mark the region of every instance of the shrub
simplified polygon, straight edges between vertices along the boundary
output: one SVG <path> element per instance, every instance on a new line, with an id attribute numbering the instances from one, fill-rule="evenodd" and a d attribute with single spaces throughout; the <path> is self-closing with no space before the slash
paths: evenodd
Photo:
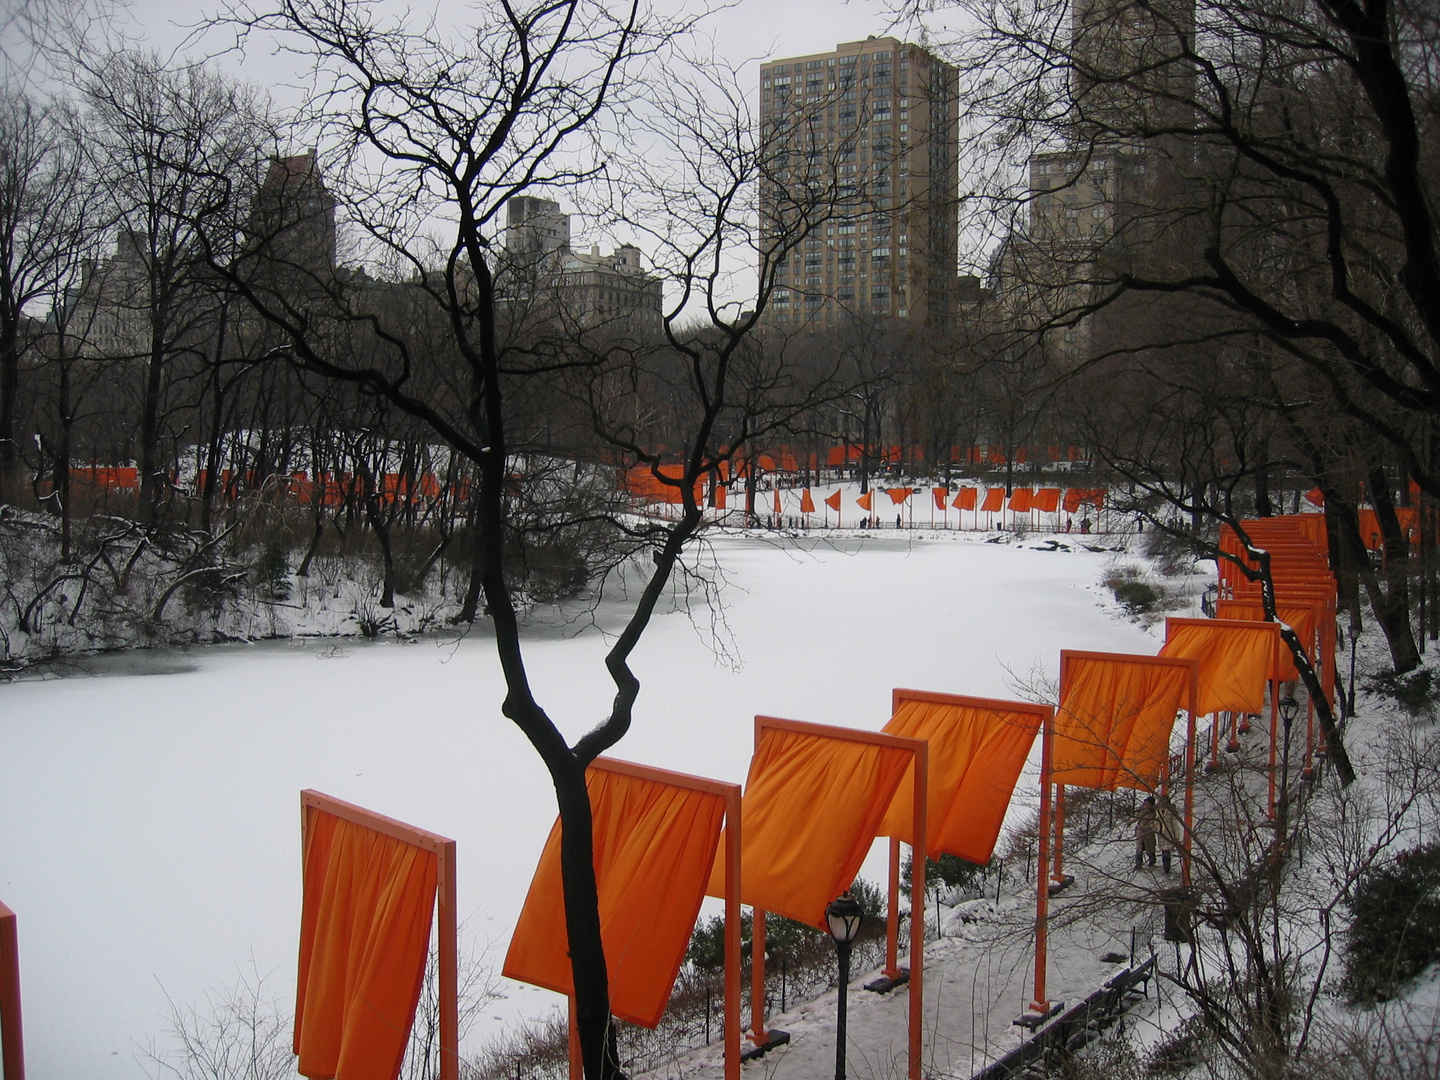
<path id="1" fill-rule="evenodd" d="M 1139 615 L 1153 611 L 1161 599 L 1161 595 L 1152 585 L 1141 579 L 1139 571 L 1132 567 L 1122 567 L 1107 577 L 1105 584 L 1113 593 L 1117 601 L 1123 605 L 1131 615 Z"/>
<path id="2" fill-rule="evenodd" d="M 950 854 L 942 854 L 939 860 L 926 859 L 926 883 L 932 888 L 943 886 L 968 892 L 980 890 L 984 873 L 987 867 Z M 904 888 L 907 892 L 911 886 L 912 864 L 913 856 L 907 855 L 901 871 L 901 880 Z"/>
<path id="3" fill-rule="evenodd" d="M 1392 863 L 1373 868 L 1358 880 L 1350 904 L 1353 921 L 1348 933 L 1345 951 L 1346 973 L 1342 983 L 1352 1002 L 1384 1001 L 1396 995 L 1403 985 L 1440 957 L 1440 844 L 1434 843 L 1399 854 Z"/>
<path id="4" fill-rule="evenodd" d="M 259 594 L 264 598 L 277 601 L 289 599 L 291 592 L 289 577 L 288 552 L 284 544 L 277 540 L 266 540 L 252 567 L 252 578 Z"/>

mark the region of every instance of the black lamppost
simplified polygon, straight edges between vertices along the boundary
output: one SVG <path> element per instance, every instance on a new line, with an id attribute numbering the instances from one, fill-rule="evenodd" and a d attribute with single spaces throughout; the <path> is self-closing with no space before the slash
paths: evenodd
<path id="1" fill-rule="evenodd" d="M 1277 822 L 1277 839 L 1283 844 L 1288 826 L 1288 771 L 1290 752 L 1292 724 L 1298 713 L 1299 703 L 1291 693 L 1280 700 L 1279 705 L 1283 726 L 1283 751 L 1280 802 L 1280 807 Z"/>
<path id="2" fill-rule="evenodd" d="M 826 905 L 825 914 L 830 934 L 836 942 L 839 968 L 839 991 L 837 1021 L 837 1036 L 835 1080 L 845 1080 L 846 1066 L 846 1032 L 847 994 L 850 969 L 850 955 L 852 944 L 860 929 L 863 913 L 860 903 L 847 892 Z"/>

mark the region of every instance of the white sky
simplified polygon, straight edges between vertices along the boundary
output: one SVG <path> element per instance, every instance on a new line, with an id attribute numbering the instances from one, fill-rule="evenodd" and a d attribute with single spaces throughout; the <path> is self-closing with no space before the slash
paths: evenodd
<path id="1" fill-rule="evenodd" d="M 886 0 L 737 0 L 706 19 L 720 57 L 738 65 L 752 59 L 803 54 L 830 49 L 839 43 L 891 33 L 891 3 Z M 203 15 L 219 6 L 210 0 L 137 0 L 129 5 L 125 22 L 160 48 L 178 42 L 185 36 L 184 27 L 194 24 Z M 267 85 L 279 85 L 293 77 L 293 64 L 271 64 L 262 56 L 250 55 L 241 69 L 245 77 Z M 699 7 L 681 0 L 663 0 L 656 6 L 682 12 Z M 408 6 L 401 0 L 387 0 L 387 5 L 401 10 Z M 428 11 L 432 6 L 422 3 L 407 5 L 416 11 Z M 900 31 L 896 36 L 914 38 Z"/>

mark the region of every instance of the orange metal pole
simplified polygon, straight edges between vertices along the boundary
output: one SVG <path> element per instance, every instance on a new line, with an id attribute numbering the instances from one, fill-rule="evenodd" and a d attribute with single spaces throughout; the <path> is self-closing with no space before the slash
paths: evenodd
<path id="1" fill-rule="evenodd" d="M 12 909 L 0 902 L 0 1062 L 5 1080 L 25 1080 L 18 944 L 17 917 Z"/>
<path id="2" fill-rule="evenodd" d="M 726 836 L 725 861 L 726 871 L 725 914 L 725 1021 L 725 1080 L 740 1080 L 742 1027 L 741 1012 L 741 913 L 740 896 L 741 850 L 741 795 L 739 786 L 735 786 L 726 797 Z"/>
<path id="3" fill-rule="evenodd" d="M 901 842 L 898 837 L 891 836 L 890 840 L 889 863 L 889 888 L 887 910 L 887 935 L 886 958 L 884 973 L 886 977 L 893 979 L 899 976 L 898 957 L 898 934 L 900 871 L 900 850 Z"/>
<path id="4" fill-rule="evenodd" d="M 924 1011 L 923 982 L 925 884 L 926 872 L 928 779 L 928 747 L 922 746 L 914 753 L 914 798 L 912 812 L 913 827 L 910 938 L 910 961 L 909 994 L 907 1001 L 909 1028 L 909 1080 L 922 1080 L 921 1061 Z"/>
<path id="5" fill-rule="evenodd" d="M 757 906 L 752 906 L 752 977 L 751 1000 L 751 1039 L 757 1045 L 763 1046 L 769 1041 L 765 1026 L 765 954 L 766 946 L 765 911 Z"/>
<path id="6" fill-rule="evenodd" d="M 1050 828 L 1050 771 L 1053 718 L 1046 718 L 1042 726 L 1041 785 L 1036 876 L 1037 888 L 1037 902 L 1035 944 L 1035 965 L 1034 986 L 1031 1010 L 1043 1014 L 1049 1013 L 1049 1003 L 1046 997 L 1046 974 Z"/>
<path id="7" fill-rule="evenodd" d="M 458 951 L 456 883 L 456 846 L 453 840 L 442 846 L 437 860 L 438 984 L 440 1070 L 441 1080 L 459 1080 L 460 1066 L 458 1043 Z"/>
<path id="8" fill-rule="evenodd" d="M 1212 767 L 1218 766 L 1219 758 L 1219 732 L 1223 714 L 1219 712 L 1211 713 L 1211 750 L 1210 763 Z"/>

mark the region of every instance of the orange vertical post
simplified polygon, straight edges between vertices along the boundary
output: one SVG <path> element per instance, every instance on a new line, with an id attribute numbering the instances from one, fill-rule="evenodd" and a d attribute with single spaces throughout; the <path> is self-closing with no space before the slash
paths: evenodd
<path id="1" fill-rule="evenodd" d="M 734 785 L 726 795 L 726 820 L 725 859 L 726 873 L 725 920 L 725 983 L 724 1026 L 725 1033 L 724 1070 L 725 1080 L 740 1080 L 742 1027 L 741 1010 L 741 924 L 740 898 L 741 846 L 741 791 Z"/>
<path id="2" fill-rule="evenodd" d="M 909 1059 L 908 1080 L 922 1080 L 921 1059 L 924 1015 L 923 984 L 925 881 L 927 840 L 928 768 L 928 746 L 922 743 L 915 751 L 913 769 L 914 781 L 912 866 L 910 936 L 910 961 L 909 994 L 907 1001 L 909 1028 Z"/>
<path id="3" fill-rule="evenodd" d="M 892 835 L 890 839 L 889 858 L 889 884 L 887 908 L 887 942 L 884 975 L 891 979 L 897 978 L 900 972 L 898 965 L 898 931 L 900 875 L 900 840 Z"/>
<path id="4" fill-rule="evenodd" d="M 458 965 L 456 871 L 456 843 L 451 839 L 442 846 L 437 863 L 437 904 L 438 936 L 437 940 L 440 1073 L 441 1080 L 460 1080 L 458 1006 Z"/>
<path id="5" fill-rule="evenodd" d="M 25 1080 L 18 946 L 17 917 L 12 909 L 0 902 L 0 1060 L 5 1080 Z"/>

